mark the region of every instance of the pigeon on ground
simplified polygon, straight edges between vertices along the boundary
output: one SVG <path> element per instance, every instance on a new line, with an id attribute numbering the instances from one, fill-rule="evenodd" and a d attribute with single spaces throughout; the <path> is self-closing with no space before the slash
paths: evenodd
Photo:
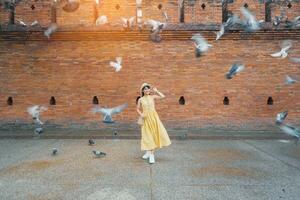
<path id="1" fill-rule="evenodd" d="M 288 111 L 283 111 L 285 112 L 281 112 L 277 114 L 276 119 L 276 124 L 278 125 L 282 124 L 286 117 L 287 117 L 288 113 Z"/>
<path id="2" fill-rule="evenodd" d="M 191 38 L 194 42 L 194 44 L 196 48 L 196 57 L 200 57 L 204 52 L 208 51 L 209 48 L 213 46 L 207 42 L 202 35 L 198 33 L 198 34 L 193 35 Z"/>
<path id="3" fill-rule="evenodd" d="M 243 64 L 235 63 L 231 66 L 230 70 L 226 73 L 226 78 L 228 79 L 232 79 L 234 75 L 235 75 L 243 70 L 244 70 L 245 66 Z"/>
<path id="4" fill-rule="evenodd" d="M 94 150 L 92 151 L 95 156 L 97 157 L 101 157 L 106 156 L 106 153 L 100 151 Z"/>
<path id="5" fill-rule="evenodd" d="M 52 151 L 52 155 L 56 155 L 58 153 L 58 149 L 57 148 L 53 148 Z"/>
<path id="6" fill-rule="evenodd" d="M 112 119 L 112 115 L 122 112 L 126 107 L 127 109 L 128 104 L 126 103 L 124 104 L 123 104 L 119 106 L 111 108 L 102 108 L 96 107 L 92 109 L 92 112 L 95 113 L 101 113 L 103 116 L 103 122 L 106 123 L 114 123 L 114 121 Z"/>
<path id="7" fill-rule="evenodd" d="M 116 62 L 112 61 L 109 62 L 110 66 L 114 67 L 116 72 L 119 72 L 121 70 L 122 66 L 121 63 L 122 65 L 122 57 L 116 57 Z"/>
<path id="8" fill-rule="evenodd" d="M 269 55 L 273 56 L 271 57 L 277 57 L 286 58 L 288 56 L 288 52 L 287 52 L 292 46 L 292 42 L 290 40 L 286 40 L 284 41 L 283 42 L 281 46 L 282 46 L 282 47 L 280 51 Z"/>
<path id="9" fill-rule="evenodd" d="M 90 138 L 88 142 L 89 144 L 90 145 L 94 145 L 96 143 L 91 139 Z"/>

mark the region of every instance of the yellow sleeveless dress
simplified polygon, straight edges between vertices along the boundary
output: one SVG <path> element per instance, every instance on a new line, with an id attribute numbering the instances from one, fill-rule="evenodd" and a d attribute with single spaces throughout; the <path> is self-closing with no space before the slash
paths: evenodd
<path id="1" fill-rule="evenodd" d="M 143 111 L 143 113 L 145 117 L 143 121 L 143 125 L 141 127 L 141 132 L 142 136 L 141 141 L 141 150 L 151 150 L 165 146 L 167 146 L 171 144 L 168 134 L 159 117 L 155 109 L 154 98 L 150 95 L 146 96 L 141 97 L 141 103 Z"/>

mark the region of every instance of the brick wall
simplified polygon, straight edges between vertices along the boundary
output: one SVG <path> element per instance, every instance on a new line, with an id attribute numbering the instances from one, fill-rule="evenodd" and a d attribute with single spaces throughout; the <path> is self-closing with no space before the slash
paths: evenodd
<path id="1" fill-rule="evenodd" d="M 31 120 L 26 111 L 27 106 L 37 104 L 48 105 L 50 109 L 42 114 L 42 119 L 52 124 L 77 123 L 89 124 L 100 121 L 100 117 L 89 112 L 92 107 L 93 96 L 97 96 L 100 105 L 109 107 L 128 102 L 129 106 L 122 114 L 115 116 L 116 120 L 126 123 L 135 123 L 137 116 L 135 108 L 135 99 L 139 94 L 138 89 L 143 82 L 148 82 L 156 86 L 168 97 L 157 103 L 157 109 L 162 119 L 167 123 L 169 128 L 179 126 L 199 127 L 212 126 L 237 126 L 247 129 L 264 129 L 273 126 L 276 113 L 285 110 L 289 110 L 289 121 L 297 121 L 300 115 L 299 90 L 300 85 L 296 84 L 288 86 L 284 85 L 285 74 L 300 79 L 299 66 L 286 59 L 274 59 L 269 54 L 278 50 L 279 46 L 278 41 L 263 40 L 236 40 L 210 41 L 214 46 L 206 55 L 200 58 L 195 57 L 192 41 L 164 41 L 158 44 L 147 41 L 107 41 L 65 41 L 39 42 L 29 41 L 25 43 L 11 42 L 1 42 L 0 65 L 0 121 L 13 121 L 17 119 L 29 122 Z M 236 61 L 242 61 L 246 66 L 246 70 L 231 80 L 226 80 L 224 76 L 231 64 Z M 108 62 L 117 56 L 123 56 L 123 69 L 117 73 L 109 66 Z M 291 56 L 300 56 L 299 41 L 294 41 L 294 46 Z M 9 96 L 13 96 L 14 106 L 8 106 L 6 102 Z M 49 106 L 50 96 L 55 96 L 57 105 Z M 184 96 L 187 105 L 179 105 L 178 101 L 180 96 Z M 230 104 L 226 106 L 222 105 L 225 95 L 229 98 Z M 267 100 L 270 95 L 274 99 L 274 105 L 267 105 Z"/>

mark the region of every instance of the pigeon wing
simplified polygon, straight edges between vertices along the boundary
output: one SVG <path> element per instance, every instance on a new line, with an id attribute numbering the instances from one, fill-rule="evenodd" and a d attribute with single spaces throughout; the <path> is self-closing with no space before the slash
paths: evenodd
<path id="1" fill-rule="evenodd" d="M 128 104 L 126 103 L 124 104 L 123 104 L 119 106 L 112 108 L 111 115 L 116 114 L 122 112 L 126 107 L 127 109 Z"/>

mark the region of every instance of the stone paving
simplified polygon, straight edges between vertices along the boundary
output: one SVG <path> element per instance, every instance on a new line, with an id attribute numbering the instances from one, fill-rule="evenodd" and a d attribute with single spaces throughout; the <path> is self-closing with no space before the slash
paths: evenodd
<path id="1" fill-rule="evenodd" d="M 281 199 L 298 200 L 300 196 L 300 145 L 296 145 L 293 140 L 172 140 L 172 146 L 156 151 L 156 163 L 151 165 L 140 157 L 144 154 L 140 150 L 140 140 L 96 139 L 94 146 L 89 146 L 87 139 L 0 139 L 0 200 L 43 200 L 47 199 L 86 200 L 112 199 L 125 200 L 156 199 L 169 200 L 178 199 L 225 200 L 270 200 Z M 92 150 L 99 150 L 107 153 L 106 157 L 96 158 L 92 155 Z M 54 156 L 50 155 L 52 148 L 58 148 L 58 154 Z"/>

